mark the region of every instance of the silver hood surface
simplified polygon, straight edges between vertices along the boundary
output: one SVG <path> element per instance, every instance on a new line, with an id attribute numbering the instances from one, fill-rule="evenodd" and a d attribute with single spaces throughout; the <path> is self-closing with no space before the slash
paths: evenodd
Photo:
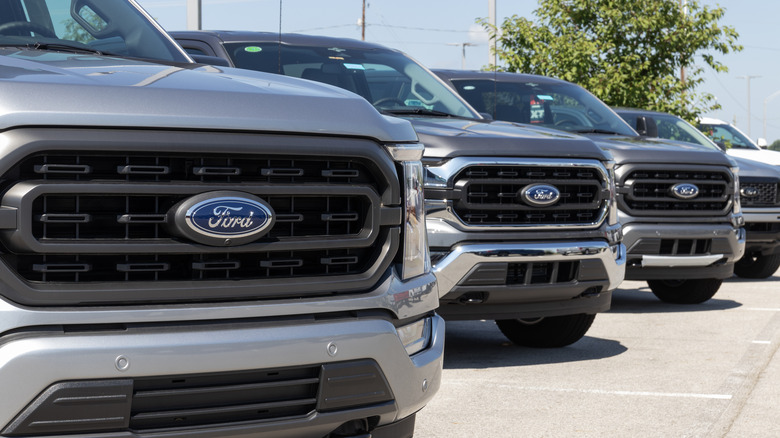
<path id="1" fill-rule="evenodd" d="M 347 91 L 330 86 L 288 77 L 238 69 L 190 64 L 160 64 L 124 58 L 34 50 L 2 48 L 0 56 L 0 130 L 21 126 L 84 126 L 221 130 L 236 130 L 364 137 L 386 142 L 409 142 L 418 140 L 415 131 L 407 121 L 382 115 L 363 99 Z"/>

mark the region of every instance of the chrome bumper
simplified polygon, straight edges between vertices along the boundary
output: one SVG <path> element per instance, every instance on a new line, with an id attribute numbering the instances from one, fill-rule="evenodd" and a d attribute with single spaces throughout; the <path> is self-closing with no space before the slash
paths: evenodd
<path id="1" fill-rule="evenodd" d="M 448 255 L 434 264 L 433 271 L 437 278 L 440 296 L 444 296 L 460 283 L 474 267 L 481 263 L 543 262 L 566 261 L 600 260 L 606 270 L 608 278 L 608 290 L 614 290 L 624 279 L 626 255 L 625 246 L 621 244 L 611 246 L 605 242 L 581 241 L 583 242 L 525 242 L 501 244 L 497 243 L 487 244 L 465 244 L 456 246 Z"/>

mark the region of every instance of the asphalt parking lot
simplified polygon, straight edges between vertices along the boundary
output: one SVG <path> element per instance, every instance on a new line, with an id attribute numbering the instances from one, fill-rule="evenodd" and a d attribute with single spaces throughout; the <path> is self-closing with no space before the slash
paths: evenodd
<path id="1" fill-rule="evenodd" d="M 434 400 L 417 415 L 416 438 L 533 437 L 780 437 L 780 270 L 767 280 L 728 279 L 712 300 L 696 306 L 667 305 L 654 297 L 644 282 L 624 282 L 614 295 L 611 311 L 599 315 L 585 338 L 564 349 L 541 350 L 517 347 L 507 341 L 491 321 L 448 322 L 442 387 Z"/>

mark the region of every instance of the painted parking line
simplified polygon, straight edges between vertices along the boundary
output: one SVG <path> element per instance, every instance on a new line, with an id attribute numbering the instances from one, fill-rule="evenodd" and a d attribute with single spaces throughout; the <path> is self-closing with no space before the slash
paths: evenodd
<path id="1" fill-rule="evenodd" d="M 754 344 L 771 344 L 771 341 L 765 340 L 755 340 L 751 342 Z"/>
<path id="2" fill-rule="evenodd" d="M 546 387 L 534 387 L 510 385 L 487 382 L 480 382 L 480 385 L 498 388 L 517 390 L 536 391 L 575 393 L 603 395 L 637 396 L 650 397 L 692 398 L 703 399 L 731 400 L 733 395 L 727 394 L 682 393 L 653 392 L 647 391 L 633 391 L 611 390 L 589 389 L 560 388 Z M 460 380 L 444 379 L 443 384 L 472 385 L 476 382 L 472 380 Z"/>

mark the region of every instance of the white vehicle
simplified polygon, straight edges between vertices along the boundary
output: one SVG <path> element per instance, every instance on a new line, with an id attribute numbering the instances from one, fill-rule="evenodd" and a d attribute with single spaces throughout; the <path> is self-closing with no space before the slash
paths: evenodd
<path id="1" fill-rule="evenodd" d="M 719 119 L 707 118 L 701 118 L 697 127 L 714 142 L 726 150 L 729 155 L 740 157 L 778 166 L 780 166 L 780 152 L 763 149 L 735 126 Z M 762 146 L 765 147 L 765 140 L 760 138 L 758 143 L 764 143 Z"/>

